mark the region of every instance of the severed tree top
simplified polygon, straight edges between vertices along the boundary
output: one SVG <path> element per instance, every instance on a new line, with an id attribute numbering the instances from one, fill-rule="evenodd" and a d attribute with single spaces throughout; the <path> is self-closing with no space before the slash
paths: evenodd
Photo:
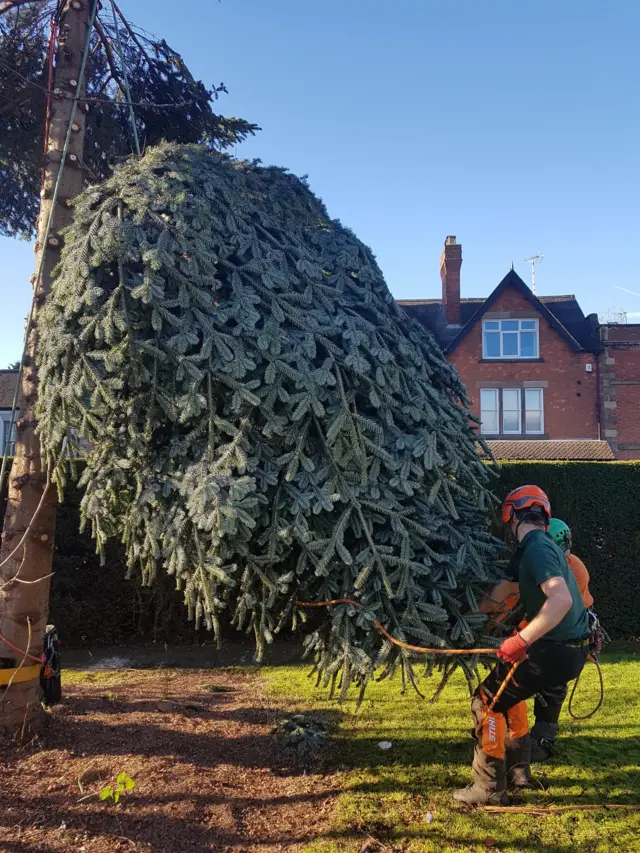
<path id="1" fill-rule="evenodd" d="M 473 647 L 483 633 L 484 617 L 477 613 L 477 592 L 496 577 L 492 562 L 496 549 L 487 524 L 491 503 L 487 467 L 480 461 L 461 380 L 430 334 L 398 308 L 369 249 L 330 215 L 304 182 L 284 170 L 236 160 L 200 147 L 163 144 L 80 196 L 49 305 L 41 313 L 39 433 L 61 488 L 76 464 L 62 448 L 71 426 L 89 445 L 80 480 L 86 492 L 81 509 L 102 550 L 110 537 L 125 543 L 130 564 L 141 563 L 147 583 L 161 570 L 174 576 L 197 623 L 203 622 L 220 637 L 225 621 L 254 631 L 259 652 L 280 628 L 300 625 L 296 600 L 315 602 L 349 596 L 363 603 L 362 611 L 343 605 L 322 611 L 320 623 L 306 629 L 308 646 L 328 681 L 340 670 L 345 690 L 354 679 L 364 685 L 378 664 L 392 669 L 400 662 L 412 678 L 408 652 L 392 647 L 372 626 L 374 616 L 398 639 L 419 645 Z"/>

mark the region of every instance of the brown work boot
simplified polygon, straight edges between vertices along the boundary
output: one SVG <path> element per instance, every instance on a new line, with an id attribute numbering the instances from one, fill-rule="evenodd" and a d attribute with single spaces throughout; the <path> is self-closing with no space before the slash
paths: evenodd
<path id="1" fill-rule="evenodd" d="M 531 772 L 530 768 L 531 760 L 531 749 L 532 743 L 530 733 L 518 738 L 509 738 L 506 751 L 507 784 L 510 789 L 515 790 L 521 790 L 531 787 Z"/>
<path id="2" fill-rule="evenodd" d="M 508 805 L 507 795 L 505 791 L 488 791 L 474 784 L 472 784 L 464 788 L 455 790 L 452 795 L 454 800 L 461 803 L 472 806 L 495 805 Z"/>

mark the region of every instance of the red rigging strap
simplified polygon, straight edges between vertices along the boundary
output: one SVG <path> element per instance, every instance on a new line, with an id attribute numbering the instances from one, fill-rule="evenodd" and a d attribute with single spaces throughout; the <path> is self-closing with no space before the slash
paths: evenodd
<path id="1" fill-rule="evenodd" d="M 44 664 L 46 659 L 44 653 L 37 657 L 27 653 L 16 646 L 1 634 L 0 635 L 0 641 L 13 651 L 21 655 L 25 658 L 36 662 L 40 664 Z"/>

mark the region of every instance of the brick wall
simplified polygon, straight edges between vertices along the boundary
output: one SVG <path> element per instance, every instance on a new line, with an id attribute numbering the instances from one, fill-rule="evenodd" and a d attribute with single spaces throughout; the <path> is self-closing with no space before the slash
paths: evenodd
<path id="1" fill-rule="evenodd" d="M 17 371 L 7 370 L 0 370 L 0 409 L 7 409 L 11 408 L 18 374 Z"/>
<path id="2" fill-rule="evenodd" d="M 601 339 L 604 346 L 602 360 L 602 381 L 604 437 L 608 439 L 618 459 L 640 459 L 640 325 L 605 325 L 600 328 Z"/>
<path id="3" fill-rule="evenodd" d="M 544 436 L 531 436 L 535 438 L 547 437 L 551 439 L 598 439 L 598 429 L 596 409 L 597 379 L 594 353 L 576 353 L 544 318 L 532 311 L 532 305 L 515 290 L 507 290 L 490 307 L 490 314 L 505 313 L 537 317 L 539 324 L 539 347 L 540 361 L 494 362 L 482 362 L 482 322 L 478 323 L 448 357 L 460 372 L 468 390 L 474 414 L 479 415 L 479 386 L 511 386 L 527 382 L 539 382 L 544 388 Z M 592 373 L 585 370 L 587 363 L 593 366 Z"/>

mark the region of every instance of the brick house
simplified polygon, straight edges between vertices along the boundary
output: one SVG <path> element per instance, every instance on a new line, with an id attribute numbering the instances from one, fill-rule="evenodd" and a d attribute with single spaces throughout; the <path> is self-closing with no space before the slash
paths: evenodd
<path id="1" fill-rule="evenodd" d="M 480 430 L 499 459 L 608 459 L 640 456 L 640 327 L 622 326 L 614 329 L 636 330 L 634 342 L 618 340 L 613 327 L 600 327 L 596 314 L 585 316 L 574 295 L 537 297 L 512 268 L 487 298 L 463 299 L 460 294 L 462 250 L 455 237 L 447 237 L 441 259 L 442 298 L 398 301 L 405 311 L 432 332 L 467 386 L 472 412 L 482 421 Z M 624 379 L 618 373 L 618 357 L 624 366 Z"/>
<path id="2" fill-rule="evenodd" d="M 0 458 L 3 455 L 11 413 L 18 372 L 15 370 L 0 370 Z M 14 423 L 12 440 L 9 447 L 9 456 L 13 454 L 15 435 L 15 425 Z"/>

